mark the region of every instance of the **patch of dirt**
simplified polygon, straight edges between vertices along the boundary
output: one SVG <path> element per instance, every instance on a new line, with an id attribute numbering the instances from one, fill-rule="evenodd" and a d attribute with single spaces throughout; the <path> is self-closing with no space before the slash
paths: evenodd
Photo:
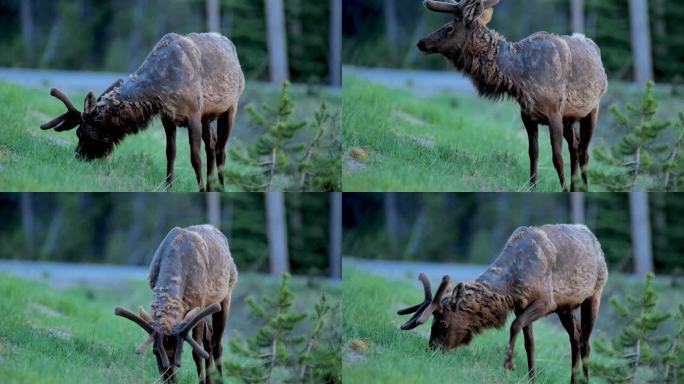
<path id="1" fill-rule="evenodd" d="M 71 335 L 71 333 L 67 331 L 61 329 L 55 328 L 47 328 L 46 331 L 56 337 L 66 340 L 70 339 Z"/>
<path id="2" fill-rule="evenodd" d="M 432 147 L 436 145 L 437 143 L 435 140 L 427 137 L 421 136 L 411 136 L 411 139 L 418 144 L 427 147 Z"/>
<path id="3" fill-rule="evenodd" d="M 420 126 L 426 126 L 433 125 L 428 122 L 427 121 L 403 111 L 398 110 L 394 110 L 392 113 L 394 117 L 409 123 L 412 124 Z"/>
<path id="4" fill-rule="evenodd" d="M 49 317 L 60 318 L 65 317 L 63 316 L 65 315 L 60 312 L 48 307 L 41 304 L 35 303 L 29 303 L 28 308 L 32 310 L 40 313 Z"/>
<path id="5" fill-rule="evenodd" d="M 367 169 L 368 165 L 364 163 L 354 159 L 348 159 L 346 163 L 345 164 L 345 170 L 350 172 L 359 170 L 363 170 Z"/>
<path id="6" fill-rule="evenodd" d="M 353 340 L 347 345 L 348 349 L 346 352 L 344 357 L 345 363 L 351 364 L 359 362 L 364 362 L 368 360 L 366 355 L 369 349 L 367 341 L 362 339 L 356 339 L 358 340 Z"/>

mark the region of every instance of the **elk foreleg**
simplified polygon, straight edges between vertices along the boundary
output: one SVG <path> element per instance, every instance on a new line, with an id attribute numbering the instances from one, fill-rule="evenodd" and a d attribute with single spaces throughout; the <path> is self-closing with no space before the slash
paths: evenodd
<path id="1" fill-rule="evenodd" d="M 221 361 L 223 348 L 221 342 L 223 334 L 227 325 L 230 309 L 232 292 L 230 292 L 226 298 L 221 302 L 222 310 L 213 314 L 212 323 L 213 321 L 212 347 L 212 351 L 215 365 L 218 371 L 220 376 L 222 376 L 222 363 Z"/>
<path id="2" fill-rule="evenodd" d="M 532 189 L 536 188 L 537 181 L 537 177 L 538 147 L 538 124 L 532 121 L 528 116 L 521 112 L 521 116 L 528 135 L 528 140 L 529 144 L 528 151 L 530 162 L 530 176 L 529 181 Z"/>
<path id="3" fill-rule="evenodd" d="M 518 315 L 511 325 L 510 330 L 510 335 L 509 344 L 503 368 L 511 370 L 515 368 L 515 365 L 513 360 L 515 341 L 518 333 L 533 322 L 542 317 L 549 312 L 550 305 L 544 301 L 535 301 L 526 308 Z"/>
<path id="4" fill-rule="evenodd" d="M 167 168 L 166 185 L 168 189 L 171 189 L 173 182 L 174 174 L 174 166 L 176 154 L 176 125 L 170 120 L 166 119 L 162 119 L 162 123 L 165 129 L 167 145 L 166 146 Z"/>
<path id="5" fill-rule="evenodd" d="M 197 182 L 200 192 L 205 192 L 205 187 L 202 174 L 201 163 L 202 163 L 201 156 L 202 130 L 202 125 L 200 113 L 195 113 L 188 118 L 188 133 L 190 148 L 190 152 L 191 162 L 196 175 Z"/>
<path id="6" fill-rule="evenodd" d="M 205 376 L 209 377 L 208 376 L 208 370 L 204 371 L 203 358 L 193 349 L 192 353 L 192 357 L 196 366 L 199 384 L 205 384 Z M 204 322 L 202 321 L 192 331 L 193 335 L 193 339 L 201 346 L 204 338 Z"/>
<path id="7" fill-rule="evenodd" d="M 535 380 L 536 374 L 534 363 L 534 350 L 535 346 L 534 343 L 533 328 L 533 324 L 531 323 L 523 328 L 524 342 L 526 352 L 527 356 L 528 368 L 528 374 L 531 380 Z"/>

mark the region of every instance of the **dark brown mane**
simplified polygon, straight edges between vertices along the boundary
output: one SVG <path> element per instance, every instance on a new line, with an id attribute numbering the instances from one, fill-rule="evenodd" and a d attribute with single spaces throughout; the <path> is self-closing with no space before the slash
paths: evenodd
<path id="1" fill-rule="evenodd" d="M 475 282 L 464 284 L 464 296 L 456 304 L 456 310 L 469 315 L 464 317 L 468 318 L 470 322 L 465 327 L 474 334 L 480 334 L 484 329 L 495 328 L 501 328 L 506 322 L 508 314 L 513 308 L 513 300 L 509 297 L 503 296 L 492 291 L 487 286 L 480 283 Z"/>

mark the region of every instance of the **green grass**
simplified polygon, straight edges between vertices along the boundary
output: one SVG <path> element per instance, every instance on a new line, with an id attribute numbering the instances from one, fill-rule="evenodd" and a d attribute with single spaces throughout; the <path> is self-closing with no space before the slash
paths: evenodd
<path id="1" fill-rule="evenodd" d="M 392 89 L 364 80 L 347 76 L 344 80 L 343 108 L 344 114 L 343 125 L 345 164 L 343 175 L 343 191 L 528 191 L 529 164 L 527 135 L 520 119 L 519 106 L 513 101 L 492 102 L 475 95 L 455 94 L 440 94 L 428 96 L 417 96 L 407 89 Z M 560 191 L 560 184 L 551 159 L 550 139 L 547 126 L 539 126 L 538 191 Z M 615 125 L 607 108 L 603 108 L 599 125 L 592 145 L 612 143 L 624 133 Z M 615 102 L 622 106 L 626 100 L 634 102 L 639 100 L 642 89 L 612 84 L 603 101 L 606 107 Z M 680 109 L 683 98 L 662 90 L 657 97 L 662 106 L 660 115 L 673 116 Z M 565 176 L 569 184 L 570 170 L 567 146 L 564 142 Z M 601 189 L 590 181 L 591 191 Z M 591 162 L 591 167 L 597 167 L 596 162 Z"/>
<path id="2" fill-rule="evenodd" d="M 47 90 L 29 89 L 11 84 L 0 82 L 0 118 L 4 123 L 0 135 L 0 189 L 4 191 L 158 191 L 163 189 L 166 174 L 165 135 L 158 118 L 154 119 L 150 127 L 141 133 L 126 138 L 107 159 L 86 163 L 76 159 L 74 150 L 78 141 L 74 131 L 65 132 L 43 131 L 38 126 L 64 112 L 63 103 L 49 96 Z M 241 107 L 235 129 L 233 129 L 229 146 L 234 145 L 236 140 L 245 143 L 253 142 L 263 133 L 251 125 L 244 107 L 251 102 L 257 105 L 263 102 L 271 103 L 276 100 L 279 89 L 257 84 L 249 84 L 241 100 Z M 177 134 L 177 153 L 173 191 L 198 191 L 194 173 L 189 158 L 189 148 L 186 129 L 180 128 Z M 296 117 L 310 119 L 323 97 L 333 106 L 339 105 L 340 95 L 326 90 L 296 86 L 291 91 L 296 103 Z M 85 93 L 68 94 L 77 107 L 81 107 Z M 240 190 L 227 179 L 226 191 Z M 203 149 L 203 176 L 206 183 L 206 162 Z"/>
<path id="3" fill-rule="evenodd" d="M 136 311 L 139 305 L 149 306 L 151 294 L 145 281 L 132 281 L 112 287 L 90 287 L 86 286 L 63 289 L 55 289 L 42 282 L 30 282 L 10 275 L 0 274 L 0 338 L 0 375 L 3 383 L 110 383 L 155 382 L 159 376 L 151 348 L 141 357 L 132 352 L 145 338 L 145 333 L 130 321 L 114 316 L 113 307 L 119 305 Z M 241 276 L 233 300 L 227 334 L 228 338 L 254 331 L 254 322 L 248 315 L 247 306 L 242 302 L 247 294 L 271 294 L 277 291 L 278 280 L 247 274 Z M 310 312 L 321 291 L 327 291 L 334 301 L 339 300 L 339 287 L 325 282 L 294 279 L 290 284 L 296 296 L 295 305 Z M 196 370 L 189 350 L 186 346 L 181 369 L 177 371 L 179 383 L 196 383 Z M 237 383 L 238 379 L 228 379 L 224 382 Z M 231 355 L 225 348 L 224 359 Z"/>

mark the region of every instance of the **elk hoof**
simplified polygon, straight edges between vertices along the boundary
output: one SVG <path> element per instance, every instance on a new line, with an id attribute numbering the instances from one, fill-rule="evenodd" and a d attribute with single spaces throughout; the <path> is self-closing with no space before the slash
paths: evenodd
<path id="1" fill-rule="evenodd" d="M 507 370 L 513 370 L 515 369 L 515 365 L 512 358 L 509 358 L 505 360 L 504 364 L 504 368 Z"/>

